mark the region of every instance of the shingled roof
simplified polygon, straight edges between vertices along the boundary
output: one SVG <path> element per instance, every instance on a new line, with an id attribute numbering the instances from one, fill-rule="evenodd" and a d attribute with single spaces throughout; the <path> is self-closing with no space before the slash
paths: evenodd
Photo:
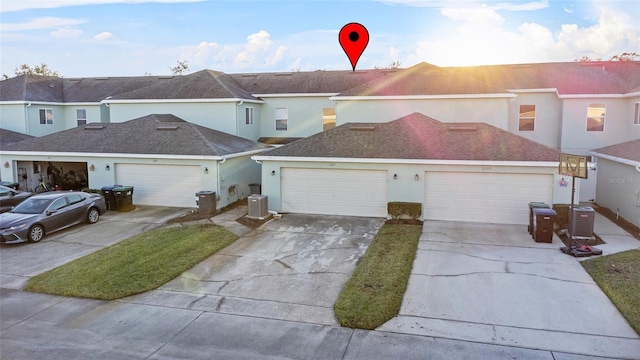
<path id="1" fill-rule="evenodd" d="M 312 93 L 316 94 L 339 93 L 364 84 L 377 79 L 385 77 L 400 71 L 395 69 L 376 69 L 372 70 L 344 71 L 335 71 L 319 70 L 308 72 L 257 73 L 233 74 L 229 75 L 245 89 L 253 94 L 297 94 Z"/>
<path id="2" fill-rule="evenodd" d="M 0 101 L 17 101 L 60 102 L 64 102 L 63 91 L 63 84 L 61 78 L 53 76 L 46 76 L 30 74 L 26 74 L 0 81 Z"/>
<path id="3" fill-rule="evenodd" d="M 591 153 L 611 156 L 640 163 L 640 139 L 600 148 L 591 151 Z"/>
<path id="4" fill-rule="evenodd" d="M 221 156 L 256 150 L 267 149 L 267 145 L 194 124 L 188 122 L 171 114 L 153 114 L 121 123 L 92 123 L 71 129 L 9 145 L 2 149 L 6 151 L 49 152 L 106 153 L 176 155 Z"/>
<path id="5" fill-rule="evenodd" d="M 64 98 L 65 102 L 100 102 L 108 98 L 152 85 L 161 86 L 165 84 L 174 77 L 170 76 L 166 77 L 158 76 L 140 76 L 136 77 L 73 78 L 63 78 L 64 90 Z"/>
<path id="6" fill-rule="evenodd" d="M 348 123 L 331 130 L 320 133 L 261 154 L 261 156 L 288 157 L 313 157 L 377 159 L 465 160 L 480 161 L 532 161 L 557 162 L 559 158 L 559 151 L 485 123 L 444 123 L 419 113 L 414 113 L 387 123 Z"/>
<path id="7" fill-rule="evenodd" d="M 16 143 L 25 140 L 33 138 L 33 136 L 13 131 L 5 129 L 0 129 L 0 149 L 3 149 L 10 144 Z"/>
<path id="8" fill-rule="evenodd" d="M 224 73 L 210 70 L 203 70 L 192 74 L 173 77 L 173 78 L 163 83 L 157 83 L 128 92 L 113 96 L 113 100 L 124 99 L 231 99 L 260 100 L 253 96 L 236 82 L 231 76 Z"/>

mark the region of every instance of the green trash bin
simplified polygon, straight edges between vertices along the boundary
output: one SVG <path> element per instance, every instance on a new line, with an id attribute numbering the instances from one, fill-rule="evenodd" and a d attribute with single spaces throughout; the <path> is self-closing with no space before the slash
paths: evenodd
<path id="1" fill-rule="evenodd" d="M 134 188 L 133 186 L 123 186 L 119 187 L 115 187 L 112 189 L 113 195 L 115 199 L 115 210 L 120 211 L 130 211 L 134 208 L 132 199 Z"/>
<path id="2" fill-rule="evenodd" d="M 534 236 L 533 230 L 534 214 L 533 209 L 538 208 L 544 208 L 549 209 L 550 207 L 549 205 L 543 202 L 531 202 L 528 204 L 529 208 L 529 220 L 528 231 L 530 235 Z"/>

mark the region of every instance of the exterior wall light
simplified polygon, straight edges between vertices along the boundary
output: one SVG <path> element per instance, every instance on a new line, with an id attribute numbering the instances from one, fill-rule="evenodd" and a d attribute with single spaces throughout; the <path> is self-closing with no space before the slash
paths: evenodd
<path id="1" fill-rule="evenodd" d="M 5 168 L 9 168 L 10 165 L 8 161 L 6 161 L 3 163 L 3 167 Z"/>
<path id="2" fill-rule="evenodd" d="M 415 174 L 414 179 L 417 181 L 419 181 L 419 175 L 417 174 Z"/>
<path id="3" fill-rule="evenodd" d="M 275 176 L 275 172 L 276 174 L 275 170 L 272 170 L 271 173 L 272 176 Z"/>
<path id="4" fill-rule="evenodd" d="M 206 166 L 204 169 L 204 174 L 208 174 L 209 172 L 208 168 Z"/>
<path id="5" fill-rule="evenodd" d="M 110 171 L 110 166 L 107 164 L 105 167 L 106 172 L 107 171 Z"/>
<path id="6" fill-rule="evenodd" d="M 393 178 L 395 180 L 397 180 L 398 176 L 397 173 L 394 173 Z"/>
<path id="7" fill-rule="evenodd" d="M 89 167 L 89 171 L 94 171 L 95 169 L 94 163 L 93 165 L 92 163 Z"/>

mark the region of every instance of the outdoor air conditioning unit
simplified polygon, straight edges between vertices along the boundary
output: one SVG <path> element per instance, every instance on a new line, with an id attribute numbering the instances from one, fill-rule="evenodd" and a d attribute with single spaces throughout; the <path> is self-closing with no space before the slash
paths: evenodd
<path id="1" fill-rule="evenodd" d="M 584 206 L 582 207 L 574 207 L 571 216 L 569 227 L 569 232 L 572 237 L 587 238 L 593 238 L 593 232 L 595 216 L 595 212 L 593 208 Z"/>
<path id="2" fill-rule="evenodd" d="M 269 213 L 268 212 L 268 197 L 265 195 L 257 194 L 253 194 L 248 197 L 248 213 L 247 217 L 252 218 L 259 219 L 263 219 L 267 217 Z"/>

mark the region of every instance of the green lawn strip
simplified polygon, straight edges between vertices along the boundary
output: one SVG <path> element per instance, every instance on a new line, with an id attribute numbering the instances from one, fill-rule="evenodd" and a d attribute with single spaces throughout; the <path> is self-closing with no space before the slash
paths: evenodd
<path id="1" fill-rule="evenodd" d="M 212 224 L 202 224 L 182 227 L 156 229 L 132 237 L 112 246 L 103 249 L 31 278 L 24 290 L 67 296 L 112 300 L 154 289 L 173 279 L 203 260 L 235 241 L 238 237 L 222 227 Z"/>
<path id="2" fill-rule="evenodd" d="M 375 329 L 398 314 L 406 288 L 414 259 L 416 254 L 420 234 L 422 229 L 421 225 L 384 224 L 356 268 L 350 280 L 346 283 L 334 305 L 334 311 L 340 324 L 344 327 L 366 329 Z"/>
<path id="3" fill-rule="evenodd" d="M 583 266 L 599 286 L 615 305 L 636 332 L 640 335 L 640 250 L 636 249 L 610 255 L 587 260 L 582 262 Z"/>

